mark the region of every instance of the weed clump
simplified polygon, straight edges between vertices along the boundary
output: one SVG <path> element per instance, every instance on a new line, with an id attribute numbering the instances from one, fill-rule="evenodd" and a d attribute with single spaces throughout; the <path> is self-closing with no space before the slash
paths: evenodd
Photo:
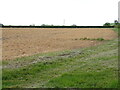
<path id="1" fill-rule="evenodd" d="M 105 39 L 103 38 L 89 38 L 83 37 L 85 38 L 81 38 L 78 40 L 92 40 L 103 41 Z"/>
<path id="2" fill-rule="evenodd" d="M 98 41 L 103 41 L 105 39 L 101 38 L 97 38 Z"/>

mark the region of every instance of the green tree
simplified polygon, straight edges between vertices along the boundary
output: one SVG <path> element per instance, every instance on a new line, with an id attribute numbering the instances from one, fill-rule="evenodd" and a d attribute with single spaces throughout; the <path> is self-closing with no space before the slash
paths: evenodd
<path id="1" fill-rule="evenodd" d="M 116 19 L 114 22 L 115 25 L 118 25 L 119 23 Z"/>
<path id="2" fill-rule="evenodd" d="M 102 26 L 110 26 L 110 24 L 111 23 L 107 22 Z"/>

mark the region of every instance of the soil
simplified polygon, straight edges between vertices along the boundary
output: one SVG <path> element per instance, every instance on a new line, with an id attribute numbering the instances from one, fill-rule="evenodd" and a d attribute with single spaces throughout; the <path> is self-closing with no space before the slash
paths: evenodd
<path id="1" fill-rule="evenodd" d="M 2 56 L 2 60 L 12 60 L 18 57 L 33 55 L 33 54 L 49 52 L 57 51 L 71 49 L 81 48 L 98 45 L 102 43 L 104 43 L 104 41 L 90 40 L 78 40 L 81 38 L 86 38 L 84 37 L 91 38 L 103 38 L 106 40 L 111 40 L 117 37 L 117 35 L 113 30 L 104 28 L 2 28 L 2 39 L 1 38 L 0 41 L 2 40 Z M 62 56 L 64 56 L 63 54 Z"/>

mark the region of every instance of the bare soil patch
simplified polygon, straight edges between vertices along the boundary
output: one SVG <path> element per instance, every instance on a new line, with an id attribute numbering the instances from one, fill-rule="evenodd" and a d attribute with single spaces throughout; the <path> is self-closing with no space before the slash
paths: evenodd
<path id="1" fill-rule="evenodd" d="M 98 45 L 104 42 L 105 41 L 87 40 L 77 40 L 75 39 L 85 38 L 83 37 L 92 38 L 104 38 L 105 40 L 109 40 L 113 39 L 117 37 L 117 35 L 113 30 L 104 28 L 3 28 L 2 31 L 2 49 L 3 47 L 2 56 L 2 60 L 13 59 L 17 58 L 18 57 L 27 56 L 32 55 L 38 53 L 50 52 L 63 50 L 72 49 L 87 47 L 92 46 Z"/>

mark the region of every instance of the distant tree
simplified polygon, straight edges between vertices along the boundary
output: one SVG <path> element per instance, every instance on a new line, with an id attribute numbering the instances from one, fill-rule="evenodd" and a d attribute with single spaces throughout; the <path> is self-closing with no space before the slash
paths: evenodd
<path id="1" fill-rule="evenodd" d="M 77 26 L 74 24 L 72 25 L 70 26 Z"/>
<path id="2" fill-rule="evenodd" d="M 31 26 L 35 26 L 35 24 L 31 24 L 33 25 L 29 25 Z"/>
<path id="3" fill-rule="evenodd" d="M 47 26 L 44 24 L 40 25 L 43 26 Z"/>
<path id="4" fill-rule="evenodd" d="M 108 22 L 107 22 L 102 26 L 109 26 L 112 25 Z"/>
<path id="5" fill-rule="evenodd" d="M 114 22 L 115 25 L 118 25 L 119 23 L 116 19 Z"/>
<path id="6" fill-rule="evenodd" d="M 4 25 L 0 23 L 0 27 L 3 26 L 4 26 Z"/>
<path id="7" fill-rule="evenodd" d="M 120 28 L 120 24 L 116 19 L 114 22 L 114 27 L 116 28 Z"/>
<path id="8" fill-rule="evenodd" d="M 49 25 L 47 24 L 43 24 L 40 26 L 55 26 L 53 24 Z"/>

